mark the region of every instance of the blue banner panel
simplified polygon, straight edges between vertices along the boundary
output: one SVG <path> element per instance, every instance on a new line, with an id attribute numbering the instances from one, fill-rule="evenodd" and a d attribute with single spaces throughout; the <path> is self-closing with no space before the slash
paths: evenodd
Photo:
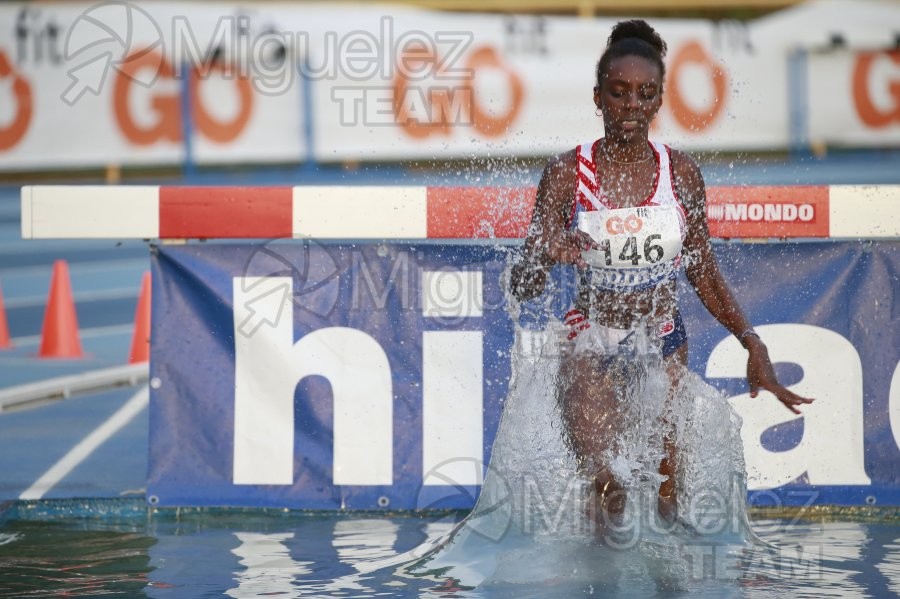
<path id="1" fill-rule="evenodd" d="M 513 328 L 499 284 L 505 261 L 502 250 L 477 246 L 290 243 L 161 247 L 154 253 L 153 270 L 149 500 L 160 505 L 280 506 L 310 508 L 416 508 L 441 500 L 443 507 L 470 507 L 489 455 L 509 377 Z M 450 498 L 445 490 L 449 481 L 459 489 Z"/>
<path id="2" fill-rule="evenodd" d="M 744 420 L 743 431 L 752 503 L 801 505 L 811 503 L 852 505 L 871 504 L 900 505 L 900 333 L 896 297 L 900 275 L 900 244 L 892 241 L 751 244 L 722 244 L 715 247 L 720 267 L 743 309 L 766 343 L 782 383 L 791 385 L 796 393 L 817 399 L 798 418 L 764 393 L 751 400 L 746 387 L 743 351 L 709 315 L 686 284 L 682 288 L 682 308 L 690 335 L 692 368 L 723 390 Z"/>
<path id="3" fill-rule="evenodd" d="M 510 357 L 516 326 L 540 327 L 549 311 L 560 317 L 571 299 L 571 273 L 559 268 L 554 275 L 564 292 L 521 306 L 513 323 L 501 282 L 509 248 L 462 244 L 276 242 L 166 246 L 154 248 L 151 377 L 149 501 L 159 505 L 269 506 L 322 509 L 406 509 L 428 507 L 471 507 L 479 490 L 511 375 Z M 718 244 L 715 248 L 723 272 L 743 308 L 767 344 L 783 383 L 816 400 L 797 417 L 765 393 L 750 399 L 745 383 L 746 352 L 704 309 L 685 281 L 681 281 L 682 311 L 690 336 L 691 367 L 720 389 L 741 417 L 751 503 L 762 504 L 900 504 L 900 388 L 896 296 L 900 247 L 896 242 L 826 242 L 781 244 Z"/>

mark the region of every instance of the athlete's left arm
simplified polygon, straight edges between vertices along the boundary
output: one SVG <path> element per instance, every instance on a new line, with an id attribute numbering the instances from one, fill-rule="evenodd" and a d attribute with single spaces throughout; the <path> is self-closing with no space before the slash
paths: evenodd
<path id="1" fill-rule="evenodd" d="M 706 212 L 706 198 L 704 181 L 696 163 L 684 153 L 673 151 L 672 156 L 676 188 L 679 198 L 687 213 L 687 231 L 684 243 L 684 256 L 686 260 L 686 276 L 704 305 L 714 317 L 734 335 L 749 352 L 747 374 L 751 397 L 756 397 L 760 388 L 769 391 L 792 412 L 799 414 L 798 406 L 814 401 L 796 395 L 778 382 L 765 344 L 754 334 L 741 337 L 742 333 L 751 330 L 751 326 L 720 272 L 710 241 Z"/>

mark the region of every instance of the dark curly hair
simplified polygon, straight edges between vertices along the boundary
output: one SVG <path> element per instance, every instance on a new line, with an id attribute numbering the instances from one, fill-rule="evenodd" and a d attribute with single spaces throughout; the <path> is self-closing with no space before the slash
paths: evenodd
<path id="1" fill-rule="evenodd" d="M 614 26 L 608 39 L 606 48 L 597 64 L 596 71 L 596 86 L 600 87 L 612 60 L 625 56 L 640 56 L 653 62 L 659 67 L 662 79 L 661 84 L 665 77 L 665 68 L 664 59 L 667 49 L 666 43 L 656 31 L 645 21 L 640 19 L 621 21 Z"/>

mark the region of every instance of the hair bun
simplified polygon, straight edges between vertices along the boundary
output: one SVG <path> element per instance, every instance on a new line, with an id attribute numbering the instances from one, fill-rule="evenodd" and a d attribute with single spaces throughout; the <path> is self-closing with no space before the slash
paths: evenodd
<path id="1" fill-rule="evenodd" d="M 618 42 L 627 39 L 635 38 L 644 41 L 657 50 L 662 58 L 666 55 L 667 46 L 665 42 L 652 26 L 642 19 L 634 19 L 619 22 L 614 26 L 607 42 L 607 48 Z"/>

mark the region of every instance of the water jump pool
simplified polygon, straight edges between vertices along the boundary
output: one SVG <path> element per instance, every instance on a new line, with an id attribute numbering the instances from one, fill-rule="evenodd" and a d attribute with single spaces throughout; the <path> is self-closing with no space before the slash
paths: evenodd
<path id="1" fill-rule="evenodd" d="M 5 512 L 0 538 L 0 596 L 137 597 L 488 597 L 641 597 L 672 594 L 708 598 L 731 597 L 890 597 L 900 595 L 900 532 L 896 510 L 843 513 L 837 519 L 814 509 L 804 515 L 760 513 L 752 519 L 757 534 L 771 546 L 744 555 L 742 559 L 687 540 L 678 558 L 686 560 L 685 576 L 676 583 L 663 578 L 665 564 L 649 559 L 640 547 L 619 551 L 615 569 L 606 562 L 578 572 L 585 565 L 574 560 L 559 568 L 554 579 L 511 584 L 498 577 L 473 589 L 451 576 L 414 577 L 402 570 L 411 552 L 428 538 L 445 532 L 461 514 L 456 512 L 387 515 L 267 510 L 148 510 L 141 499 L 136 500 L 24 502 Z M 534 563 L 537 573 L 546 563 Z"/>

